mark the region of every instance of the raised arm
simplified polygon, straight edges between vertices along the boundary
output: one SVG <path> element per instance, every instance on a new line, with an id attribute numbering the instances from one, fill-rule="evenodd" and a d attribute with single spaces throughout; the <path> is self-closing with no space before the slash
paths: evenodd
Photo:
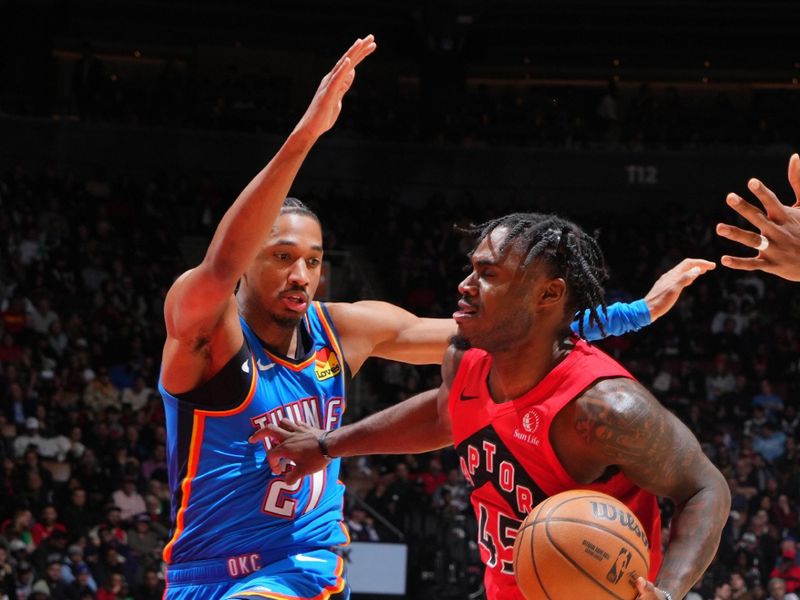
<path id="1" fill-rule="evenodd" d="M 690 285 L 701 275 L 715 268 L 715 263 L 701 259 L 687 258 L 659 277 L 643 299 L 628 303 L 615 303 L 607 307 L 607 319 L 601 311 L 600 315 L 605 336 L 598 325 L 589 323 L 588 313 L 583 316 L 584 335 L 587 340 L 595 341 L 607 336 L 616 336 L 638 330 L 649 325 L 667 313 L 674 306 L 684 289 Z M 579 333 L 579 319 L 572 324 L 573 331 Z"/>
<path id="2" fill-rule="evenodd" d="M 758 251 L 756 257 L 746 257 L 722 256 L 721 261 L 725 267 L 743 270 L 761 270 L 791 281 L 800 281 L 800 156 L 796 153 L 789 159 L 788 178 L 796 199 L 794 205 L 784 205 L 770 189 L 757 179 L 751 179 L 748 183 L 748 187 L 761 203 L 765 213 L 733 192 L 727 196 L 727 204 L 740 215 L 759 230 L 759 233 L 742 229 L 732 225 L 720 223 L 716 229 L 718 235 Z"/>
<path id="3" fill-rule="evenodd" d="M 574 423 L 575 431 L 585 444 L 584 453 L 599 462 L 598 467 L 615 465 L 638 486 L 659 496 L 669 497 L 677 507 L 671 528 L 670 540 L 655 585 L 642 579 L 638 584 L 641 600 L 666 599 L 661 590 L 666 590 L 675 599 L 682 598 L 702 575 L 715 556 L 723 528 L 729 515 L 730 495 L 726 480 L 703 453 L 694 435 L 637 382 L 627 379 L 602 380 L 576 401 Z"/>
<path id="4" fill-rule="evenodd" d="M 440 364 L 451 337 L 457 333 L 456 323 L 451 319 L 420 318 L 399 307 L 383 302 L 363 301 L 350 304 L 329 304 L 328 308 L 341 336 L 345 355 L 352 373 L 356 373 L 366 359 L 372 356 L 414 364 Z M 694 282 L 699 276 L 716 267 L 713 262 L 700 259 L 685 259 L 658 279 L 644 298 L 631 303 L 616 303 L 608 307 L 608 318 L 602 318 L 605 336 L 620 335 L 641 329 L 667 313 L 678 300 L 683 290 Z M 588 340 L 597 340 L 605 337 L 596 324 L 590 326 L 586 314 L 584 320 L 584 334 Z M 577 319 L 571 326 L 576 333 L 580 329 Z"/>
<path id="5" fill-rule="evenodd" d="M 250 441 L 256 444 L 269 436 L 278 443 L 268 451 L 268 459 L 274 472 L 281 472 L 285 461 L 292 461 L 295 465 L 285 479 L 289 485 L 304 476 L 322 469 L 329 458 L 376 454 L 402 454 L 427 452 L 451 445 L 452 441 L 448 404 L 450 388 L 459 364 L 461 352 L 451 347 L 446 353 L 442 368 L 443 383 L 438 389 L 430 390 L 417 395 L 355 423 L 343 426 L 336 430 L 328 432 L 284 419 L 278 426 L 270 425 L 251 436 Z"/>
<path id="6" fill-rule="evenodd" d="M 353 376 L 368 358 L 372 356 L 413 364 L 441 364 L 450 339 L 457 331 L 455 322 L 451 319 L 420 318 L 399 307 L 385 302 L 371 301 L 363 301 L 350 304 L 344 303 L 327 304 L 328 309 L 340 335 L 346 360 Z"/>
<path id="7" fill-rule="evenodd" d="M 236 304 L 233 294 L 237 282 L 256 256 L 278 215 L 283 202 L 303 161 L 318 137 L 333 126 L 341 109 L 342 98 L 354 80 L 356 66 L 376 48 L 372 36 L 356 41 L 322 81 L 308 109 L 286 141 L 266 167 L 256 175 L 226 212 L 216 230 L 202 263 L 179 277 L 168 292 L 165 302 L 167 341 L 164 349 L 162 379 L 169 391 L 180 392 L 193 388 L 220 368 L 239 348 L 243 341 L 237 320 Z"/>

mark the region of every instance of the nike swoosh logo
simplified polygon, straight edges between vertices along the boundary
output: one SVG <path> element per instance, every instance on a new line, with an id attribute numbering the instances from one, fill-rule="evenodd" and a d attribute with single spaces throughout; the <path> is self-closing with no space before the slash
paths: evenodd
<path id="1" fill-rule="evenodd" d="M 466 401 L 476 399 L 480 397 L 479 395 L 469 395 L 465 394 L 465 390 L 462 390 L 460 394 L 460 400 L 462 401 Z"/>
<path id="2" fill-rule="evenodd" d="M 249 360 L 245 360 L 242 364 L 241 367 L 242 371 L 246 373 L 249 373 L 250 371 L 249 364 Z"/>
<path id="3" fill-rule="evenodd" d="M 260 359 L 258 359 L 257 363 L 257 367 L 259 371 L 266 371 L 274 367 L 276 363 L 270 363 L 265 365 L 261 363 Z"/>
<path id="4" fill-rule="evenodd" d="M 300 562 L 310 562 L 325 563 L 325 560 L 301 554 L 295 555 L 295 559 Z"/>

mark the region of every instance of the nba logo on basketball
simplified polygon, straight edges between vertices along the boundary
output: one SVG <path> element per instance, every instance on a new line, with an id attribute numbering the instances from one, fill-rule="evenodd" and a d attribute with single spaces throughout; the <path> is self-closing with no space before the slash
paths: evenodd
<path id="1" fill-rule="evenodd" d="M 618 583 L 624 574 L 632 558 L 632 554 L 626 547 L 621 548 L 617 558 L 606 576 L 609 581 L 614 584 Z"/>
<path id="2" fill-rule="evenodd" d="M 315 359 L 315 372 L 318 380 L 323 381 L 340 374 L 341 367 L 335 353 L 331 352 L 330 349 L 326 347 L 317 351 Z"/>

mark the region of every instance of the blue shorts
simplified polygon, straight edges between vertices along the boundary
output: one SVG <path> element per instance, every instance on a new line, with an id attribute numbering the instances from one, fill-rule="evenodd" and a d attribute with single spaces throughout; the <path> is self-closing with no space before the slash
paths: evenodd
<path id="1" fill-rule="evenodd" d="M 167 586 L 163 600 L 247 600 L 261 598 L 280 600 L 349 600 L 349 589 L 344 578 L 344 560 L 332 551 L 316 549 L 280 557 L 272 556 L 260 552 L 222 559 L 203 560 L 170 565 L 167 570 Z"/>

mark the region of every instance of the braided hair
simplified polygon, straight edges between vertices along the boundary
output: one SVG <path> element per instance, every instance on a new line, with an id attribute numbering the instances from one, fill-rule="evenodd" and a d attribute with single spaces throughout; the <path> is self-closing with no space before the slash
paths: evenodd
<path id="1" fill-rule="evenodd" d="M 283 202 L 280 212 L 281 215 L 286 214 L 297 214 L 311 218 L 321 225 L 319 218 L 310 208 L 299 199 L 292 197 L 286 197 Z"/>
<path id="2" fill-rule="evenodd" d="M 524 270 L 537 258 L 548 266 L 551 276 L 564 278 L 567 286 L 567 308 L 579 321 L 579 335 L 584 338 L 584 316 L 588 311 L 589 325 L 597 324 L 602 334 L 606 334 L 598 312 L 598 306 L 607 317 L 603 283 L 609 278 L 604 258 L 596 239 L 585 232 L 575 223 L 552 214 L 526 213 L 513 213 L 480 224 L 458 228 L 463 233 L 477 237 L 477 245 L 499 227 L 506 228 L 508 232 L 499 247 L 499 253 L 503 253 L 513 244 L 518 244 L 524 252 L 524 258 L 520 266 Z"/>

